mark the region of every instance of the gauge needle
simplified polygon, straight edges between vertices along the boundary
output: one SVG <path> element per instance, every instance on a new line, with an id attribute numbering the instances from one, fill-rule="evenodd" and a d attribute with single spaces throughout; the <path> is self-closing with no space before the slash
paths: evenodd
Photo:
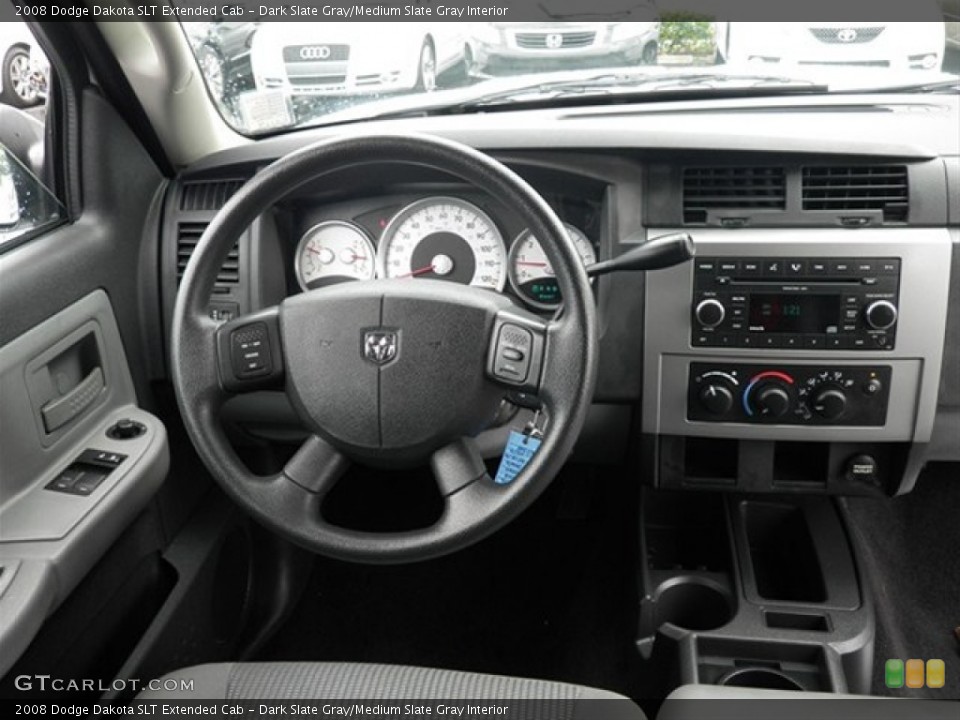
<path id="1" fill-rule="evenodd" d="M 522 266 L 541 267 L 548 267 L 548 263 L 543 262 L 519 261 L 518 260 L 517 264 Z"/>
<path id="2" fill-rule="evenodd" d="M 396 276 L 399 278 L 413 277 L 424 274 L 430 272 L 434 271 L 434 266 L 433 264 L 420 268 L 404 275 Z"/>

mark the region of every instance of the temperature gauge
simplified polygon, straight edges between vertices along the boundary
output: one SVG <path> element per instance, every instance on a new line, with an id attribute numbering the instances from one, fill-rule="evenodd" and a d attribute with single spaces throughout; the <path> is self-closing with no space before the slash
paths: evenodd
<path id="1" fill-rule="evenodd" d="M 529 305 L 536 308 L 550 310 L 558 308 L 562 302 L 561 292 L 548 258 L 540 243 L 529 230 L 525 230 L 517 237 L 511 248 L 509 260 L 509 280 L 514 291 Z M 583 232 L 571 225 L 564 224 L 585 266 L 593 264 L 597 261 L 594 248 Z"/>
<path id="2" fill-rule="evenodd" d="M 298 282 L 305 291 L 326 285 L 352 280 L 371 280 L 375 275 L 375 253 L 373 245 L 367 234 L 355 224 L 341 221 L 327 221 L 319 224 L 307 231 L 301 239 L 296 252 L 295 267 Z"/>

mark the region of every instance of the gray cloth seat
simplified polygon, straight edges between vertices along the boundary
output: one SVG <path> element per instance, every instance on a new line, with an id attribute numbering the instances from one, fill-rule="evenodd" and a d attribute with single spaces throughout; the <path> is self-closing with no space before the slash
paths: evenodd
<path id="1" fill-rule="evenodd" d="M 201 699 L 248 700 L 293 700 L 440 701 L 522 701 L 520 713 L 510 717 L 526 717 L 547 720 L 584 720 L 591 718 L 626 720 L 645 720 L 645 715 L 633 702 L 613 692 L 566 683 L 400 665 L 320 662 L 278 662 L 274 663 L 228 663 L 203 665 L 182 669 L 164 676 L 154 687 L 178 687 L 180 680 L 193 681 L 193 690 L 144 690 L 137 700 L 192 700 Z"/>

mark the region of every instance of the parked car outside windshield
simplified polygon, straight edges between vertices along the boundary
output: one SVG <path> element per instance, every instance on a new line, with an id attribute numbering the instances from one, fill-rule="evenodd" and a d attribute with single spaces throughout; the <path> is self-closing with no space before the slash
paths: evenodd
<path id="1" fill-rule="evenodd" d="M 185 29 L 210 92 L 227 121 L 242 134 L 257 135 L 295 128 L 416 112 L 464 111 L 493 104 L 580 98 L 585 101 L 616 98 L 656 101 L 659 91 L 696 91 L 701 98 L 715 88 L 718 97 L 732 88 L 776 88 L 810 92 L 889 89 L 939 83 L 958 78 L 958 49 L 948 41 L 947 23 L 891 23 L 866 20 L 843 23 L 750 23 L 658 19 L 651 5 L 642 22 L 418 23 L 185 23 Z"/>

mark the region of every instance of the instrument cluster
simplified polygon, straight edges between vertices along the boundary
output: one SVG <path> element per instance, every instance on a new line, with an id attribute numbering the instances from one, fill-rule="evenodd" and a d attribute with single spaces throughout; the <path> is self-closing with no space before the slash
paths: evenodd
<path id="1" fill-rule="evenodd" d="M 451 195 L 438 195 L 420 198 L 396 208 L 378 209 L 346 219 L 325 219 L 310 226 L 299 239 L 294 260 L 294 272 L 300 288 L 306 291 L 341 282 L 371 280 L 375 278 L 402 278 L 442 280 L 504 292 L 508 288 L 532 309 L 550 311 L 561 307 L 562 298 L 552 267 L 540 242 L 527 228 L 514 233 L 507 230 L 509 223 L 495 221 L 488 212 L 469 200 Z M 597 262 L 596 243 L 587 234 L 587 229 L 565 221 L 566 227 L 585 266 Z M 580 212 L 560 213 L 562 218 L 573 214 L 595 234 L 598 214 L 580 208 Z"/>

